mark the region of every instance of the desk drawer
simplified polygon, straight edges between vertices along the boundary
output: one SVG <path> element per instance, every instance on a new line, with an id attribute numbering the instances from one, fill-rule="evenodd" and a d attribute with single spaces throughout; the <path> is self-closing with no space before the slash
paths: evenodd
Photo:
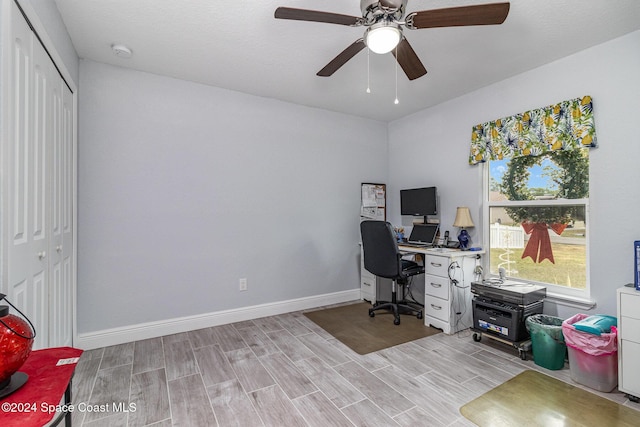
<path id="1" fill-rule="evenodd" d="M 424 264 L 425 268 L 425 273 L 437 276 L 448 277 L 449 258 L 445 257 L 430 255 L 426 255 Z"/>
<path id="2" fill-rule="evenodd" d="M 376 289 L 375 288 L 376 280 L 375 276 L 372 277 L 363 275 L 361 279 L 361 287 L 362 291 L 365 291 L 369 293 L 375 293 Z"/>
<path id="3" fill-rule="evenodd" d="M 633 341 L 640 343 L 640 319 L 635 319 L 624 315 L 619 318 L 619 331 L 620 339 L 628 340 Z"/>
<path id="4" fill-rule="evenodd" d="M 425 294 L 447 300 L 449 299 L 449 279 L 443 277 L 426 274 L 425 277 Z"/>
<path id="5" fill-rule="evenodd" d="M 449 322 L 450 306 L 448 300 L 443 300 L 439 298 L 427 295 L 425 297 L 425 314 L 428 316 L 434 317 L 441 320 L 445 322 Z"/>
<path id="6" fill-rule="evenodd" d="M 640 319 L 640 295 L 620 294 L 620 316 L 631 317 L 636 319 Z"/>

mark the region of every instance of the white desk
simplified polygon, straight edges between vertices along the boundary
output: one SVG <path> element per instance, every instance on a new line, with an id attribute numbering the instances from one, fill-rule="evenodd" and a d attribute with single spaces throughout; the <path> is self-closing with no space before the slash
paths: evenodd
<path id="1" fill-rule="evenodd" d="M 442 255 L 452 257 L 475 257 L 475 255 L 481 255 L 485 253 L 485 250 L 473 251 L 468 250 L 464 251 L 457 249 L 444 248 L 422 247 L 418 247 L 399 244 L 398 247 L 402 252 L 413 253 L 438 255 Z"/>
<path id="2" fill-rule="evenodd" d="M 443 330 L 446 334 L 452 334 L 468 328 L 473 325 L 470 285 L 475 278 L 474 272 L 476 265 L 480 265 L 480 257 L 486 251 L 462 251 L 458 249 L 436 248 L 427 248 L 399 245 L 400 250 L 408 254 L 420 254 L 424 257 L 425 275 L 415 276 L 417 280 L 424 276 L 424 301 L 425 305 L 424 316 L 426 326 L 431 325 Z M 377 290 L 379 286 L 390 286 L 389 279 L 377 277 L 364 268 L 364 254 L 361 254 L 361 298 L 375 304 L 377 300 Z"/>
<path id="3" fill-rule="evenodd" d="M 480 264 L 480 255 L 484 254 L 484 251 L 463 251 L 455 249 L 437 248 L 423 248 L 399 245 L 399 249 L 404 252 L 424 255 L 425 273 L 424 277 L 425 303 L 424 317 L 426 325 L 430 325 L 443 330 L 444 333 L 452 334 L 473 326 L 473 321 L 470 287 L 475 277 L 474 269 Z"/>

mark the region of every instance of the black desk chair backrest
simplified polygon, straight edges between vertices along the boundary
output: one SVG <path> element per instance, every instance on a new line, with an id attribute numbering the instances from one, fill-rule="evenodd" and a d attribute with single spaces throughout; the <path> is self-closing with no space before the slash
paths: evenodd
<path id="1" fill-rule="evenodd" d="M 377 276 L 385 278 L 392 279 L 392 301 L 383 303 L 378 300 L 373 308 L 369 309 L 369 314 L 372 318 L 376 310 L 387 310 L 394 313 L 394 324 L 400 324 L 400 313 L 415 313 L 420 320 L 423 316 L 421 307 L 417 307 L 404 300 L 397 302 L 396 289 L 396 281 L 405 282 L 407 277 L 423 273 L 425 268 L 414 262 L 402 259 L 402 254 L 399 250 L 396 235 L 390 223 L 382 221 L 364 220 L 360 224 L 365 269 Z"/>
<path id="2" fill-rule="evenodd" d="M 382 221 L 367 221 L 361 222 L 361 233 L 364 255 L 364 263 L 365 269 L 377 276 L 386 278 L 395 279 L 402 275 L 402 271 L 401 254 L 398 248 L 396 235 L 390 223 Z"/>

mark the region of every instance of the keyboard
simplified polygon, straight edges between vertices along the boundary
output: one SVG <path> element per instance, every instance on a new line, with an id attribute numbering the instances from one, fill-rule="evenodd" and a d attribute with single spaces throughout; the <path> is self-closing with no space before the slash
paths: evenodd
<path id="1" fill-rule="evenodd" d="M 432 246 L 427 243 L 411 242 L 403 242 L 398 244 L 402 246 L 413 247 L 424 248 Z"/>

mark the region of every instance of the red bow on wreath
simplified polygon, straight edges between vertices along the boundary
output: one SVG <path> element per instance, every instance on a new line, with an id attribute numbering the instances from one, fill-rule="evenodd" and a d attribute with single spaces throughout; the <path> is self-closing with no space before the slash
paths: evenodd
<path id="1" fill-rule="evenodd" d="M 548 229 L 548 224 L 541 222 L 537 223 L 527 222 L 522 222 L 522 227 L 527 234 L 531 235 L 523 253 L 521 258 L 531 257 L 534 263 L 540 263 L 545 259 L 551 260 L 549 261 L 555 264 Z M 567 226 L 567 224 L 555 223 L 550 225 L 551 229 L 560 236 Z"/>

